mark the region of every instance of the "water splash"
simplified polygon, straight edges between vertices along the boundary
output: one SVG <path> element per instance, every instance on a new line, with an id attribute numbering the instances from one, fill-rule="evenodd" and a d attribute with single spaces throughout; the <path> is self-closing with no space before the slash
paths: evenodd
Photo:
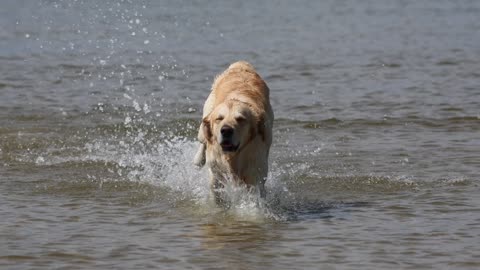
<path id="1" fill-rule="evenodd" d="M 266 200 L 260 198 L 258 194 L 249 192 L 245 187 L 232 184 L 234 182 L 228 182 L 222 191 L 229 202 L 228 207 L 224 208 L 215 205 L 210 191 L 208 175 L 205 168 L 200 170 L 193 166 L 192 159 L 199 144 L 183 137 L 170 137 L 153 146 L 146 146 L 141 150 L 131 144 L 119 143 L 120 148 L 116 146 L 108 146 L 104 141 L 86 145 L 90 153 L 83 159 L 100 160 L 117 164 L 116 172 L 120 175 L 124 175 L 130 181 L 146 183 L 159 187 L 168 189 L 174 197 L 175 203 L 187 200 L 196 207 L 206 208 L 202 212 L 213 212 L 224 211 L 229 216 L 243 220 L 254 221 L 269 219 L 282 220 L 286 218 L 277 213 L 272 206 L 278 198 L 283 193 L 288 192 L 287 188 L 279 183 L 274 179 L 269 179 L 269 194 Z M 145 137 L 139 132 L 135 141 L 141 141 Z"/>

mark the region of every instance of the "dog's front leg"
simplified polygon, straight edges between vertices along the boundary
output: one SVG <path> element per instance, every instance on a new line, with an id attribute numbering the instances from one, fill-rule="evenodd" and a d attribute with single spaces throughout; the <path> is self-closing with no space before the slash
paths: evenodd
<path id="1" fill-rule="evenodd" d="M 222 190 L 224 187 L 223 183 L 217 179 L 214 179 L 211 188 L 215 203 L 219 206 L 225 206 L 226 204 L 226 202 L 224 194 L 221 193 L 223 192 Z"/>
<path id="2" fill-rule="evenodd" d="M 194 165 L 195 165 L 200 168 L 205 164 L 206 160 L 205 154 L 206 148 L 206 147 L 205 143 L 200 143 L 200 145 L 198 149 L 196 155 L 195 153 L 194 162 L 193 160 Z"/>
<path id="3" fill-rule="evenodd" d="M 206 158 L 206 140 L 205 135 L 203 131 L 204 127 L 203 121 L 200 125 L 197 137 L 198 140 L 201 144 L 194 158 L 194 165 L 198 166 L 199 167 L 203 167 L 204 164 L 205 166 Z M 213 92 L 211 92 L 208 97 L 204 105 L 203 110 L 202 119 L 203 119 L 212 112 L 214 108 L 215 96 Z"/>
<path id="4" fill-rule="evenodd" d="M 228 207 L 226 198 L 224 192 L 224 184 L 223 179 L 221 174 L 215 173 L 210 170 L 210 186 L 211 194 L 213 198 L 215 203 L 217 206 Z"/>
<path id="5" fill-rule="evenodd" d="M 203 131 L 203 123 L 201 123 L 198 133 L 197 138 L 200 143 L 200 145 L 195 156 L 194 155 L 194 160 L 193 162 L 195 166 L 202 168 L 206 161 L 206 142 L 205 137 Z"/>
<path id="6" fill-rule="evenodd" d="M 259 191 L 260 195 L 261 198 L 264 199 L 266 198 L 266 192 L 265 185 L 265 181 L 260 181 L 262 182 L 258 183 L 257 187 Z"/>

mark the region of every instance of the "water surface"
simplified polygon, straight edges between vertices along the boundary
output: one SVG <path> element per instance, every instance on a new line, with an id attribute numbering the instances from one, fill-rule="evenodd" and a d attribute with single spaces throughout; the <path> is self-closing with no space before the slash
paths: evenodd
<path id="1" fill-rule="evenodd" d="M 4 1 L 0 10 L 0 245 L 0 267 L 7 269 L 383 269 L 476 269 L 480 267 L 480 170 L 480 19 L 479 1 L 308 1 L 240 2 L 208 1 L 71 1 Z M 229 209 L 219 209 L 210 202 L 206 170 L 197 170 L 191 165 L 196 146 L 195 136 L 205 98 L 215 75 L 240 58 L 251 62 L 268 83 L 276 117 L 266 202 L 233 187 L 227 191 L 233 202 Z"/>

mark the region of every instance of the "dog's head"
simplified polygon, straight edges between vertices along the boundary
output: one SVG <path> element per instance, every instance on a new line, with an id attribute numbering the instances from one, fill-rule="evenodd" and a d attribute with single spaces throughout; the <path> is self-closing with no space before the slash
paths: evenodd
<path id="1" fill-rule="evenodd" d="M 257 115 L 247 103 L 233 100 L 230 100 L 219 105 L 207 116 L 203 120 L 203 129 L 204 135 L 209 144 L 220 146 L 223 152 L 227 152 L 234 153 L 253 140 L 258 135 L 264 137 L 264 122 L 262 118 Z"/>

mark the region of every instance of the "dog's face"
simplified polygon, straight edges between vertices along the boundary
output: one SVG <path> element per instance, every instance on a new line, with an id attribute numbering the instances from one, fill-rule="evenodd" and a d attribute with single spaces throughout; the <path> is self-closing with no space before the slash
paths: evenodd
<path id="1" fill-rule="evenodd" d="M 223 152 L 235 153 L 245 145 L 255 138 L 255 137 L 259 131 L 259 125 L 262 121 L 255 116 L 251 109 L 246 103 L 232 101 L 228 101 L 216 107 L 208 116 L 203 119 L 204 136 L 210 144 L 216 144 L 220 146 Z"/>

